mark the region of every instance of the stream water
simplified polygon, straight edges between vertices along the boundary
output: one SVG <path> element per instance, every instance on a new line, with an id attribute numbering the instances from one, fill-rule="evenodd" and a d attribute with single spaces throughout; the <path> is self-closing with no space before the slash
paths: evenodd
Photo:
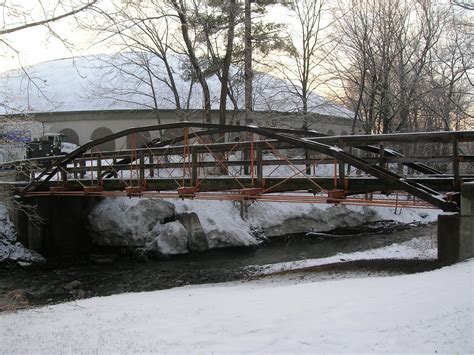
<path id="1" fill-rule="evenodd" d="M 87 297 L 163 289 L 189 284 L 213 283 L 253 278 L 247 267 L 254 265 L 262 265 L 306 259 L 329 257 L 338 253 L 348 253 L 380 247 L 421 237 L 436 240 L 436 225 L 431 225 L 407 227 L 398 231 L 393 225 L 384 233 L 378 232 L 349 237 L 334 236 L 330 239 L 322 239 L 316 236 L 296 235 L 275 238 L 257 247 L 217 249 L 170 258 L 169 260 L 150 260 L 144 263 L 130 257 L 117 257 L 113 263 L 98 264 L 84 258 L 66 262 L 58 262 L 50 261 L 43 265 L 26 268 L 15 266 L 0 266 L 0 312 L 2 303 L 13 291 L 20 292 L 29 305 L 49 304 Z M 350 233 L 360 234 L 360 230 L 338 231 L 345 234 Z M 70 287 L 72 282 L 76 283 L 74 287 Z"/>

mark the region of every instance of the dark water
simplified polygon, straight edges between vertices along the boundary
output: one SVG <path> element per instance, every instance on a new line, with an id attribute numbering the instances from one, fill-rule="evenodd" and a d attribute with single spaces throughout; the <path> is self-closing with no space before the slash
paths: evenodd
<path id="1" fill-rule="evenodd" d="M 268 242 L 254 248 L 216 249 L 197 254 L 183 256 L 172 261 L 172 263 L 185 268 L 191 265 L 198 265 L 204 268 L 227 267 L 235 267 L 240 268 L 250 265 L 260 265 L 309 259 L 329 257 L 339 253 L 348 253 L 377 248 L 410 240 L 416 238 L 429 236 L 436 240 L 436 225 L 425 225 L 421 226 L 397 226 L 395 230 L 381 231 L 374 233 L 362 233 L 358 230 L 353 232 L 361 235 L 352 236 L 345 233 L 352 231 L 340 231 L 343 235 L 336 235 L 332 238 L 324 238 L 299 234 L 276 238 L 273 238 Z"/>
<path id="2" fill-rule="evenodd" d="M 168 260 L 149 260 L 146 264 L 131 257 L 119 257 L 111 264 L 98 264 L 91 262 L 86 258 L 65 262 L 49 262 L 44 265 L 28 268 L 4 265 L 0 267 L 0 307 L 11 292 L 20 290 L 29 305 L 49 304 L 87 297 L 108 295 L 126 292 L 148 291 L 169 288 L 183 285 L 221 282 L 247 279 L 252 277 L 247 266 L 268 264 L 308 259 L 329 257 L 339 253 L 348 253 L 385 246 L 419 237 L 436 236 L 436 225 L 411 227 L 403 230 L 393 230 L 387 233 L 372 233 L 350 237 L 337 237 L 328 240 L 312 236 L 292 235 L 273 239 L 257 247 L 218 249 L 175 257 Z M 79 285 L 72 290 L 65 287 L 73 281 L 79 281 Z"/>

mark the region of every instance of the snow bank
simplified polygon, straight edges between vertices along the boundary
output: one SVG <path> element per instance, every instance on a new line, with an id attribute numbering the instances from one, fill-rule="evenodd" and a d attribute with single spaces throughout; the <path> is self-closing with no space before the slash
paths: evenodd
<path id="1" fill-rule="evenodd" d="M 415 222 L 428 223 L 435 222 L 441 210 L 427 209 L 400 209 L 395 212 L 394 208 L 382 207 L 354 206 L 327 204 L 262 203 L 253 203 L 249 208 L 249 221 L 252 225 L 261 227 L 267 237 L 280 236 L 295 233 L 304 233 L 312 230 L 322 232 L 344 227 L 354 227 L 366 223 L 387 220 L 391 220 L 402 223 L 410 223 Z"/>
<path id="2" fill-rule="evenodd" d="M 249 224 L 240 217 L 239 210 L 233 202 L 226 201 L 183 200 L 185 201 L 175 201 L 176 208 L 178 212 L 193 212 L 197 213 L 208 242 L 209 248 L 213 248 L 235 246 L 245 246 L 254 245 L 258 243 L 255 237 L 251 234 Z"/>
<path id="3" fill-rule="evenodd" d="M 39 254 L 24 247 L 21 243 L 17 241 L 17 236 L 15 228 L 9 218 L 8 211 L 4 205 L 0 204 L 0 263 L 2 262 L 11 261 L 16 262 L 23 266 L 38 262 L 43 262 L 44 258 Z"/>
<path id="4" fill-rule="evenodd" d="M 253 225 L 260 226 L 267 237 L 278 236 L 289 234 L 307 232 L 312 230 L 319 231 L 328 231 L 340 227 L 354 227 L 377 219 L 375 211 L 367 207 L 349 207 L 342 205 L 329 205 L 303 204 L 281 203 L 268 205 L 261 203 L 257 203 L 249 207 L 249 220 Z"/>
<path id="5" fill-rule="evenodd" d="M 211 353 L 243 352 L 256 353 L 468 353 L 474 352 L 473 335 L 473 279 L 474 259 L 434 271 L 416 274 L 386 277 L 374 277 L 291 284 L 277 282 L 216 285 L 177 288 L 169 290 L 95 298 L 9 314 L 0 314 L 0 327 L 1 351 L 7 353 Z"/>
<path id="6" fill-rule="evenodd" d="M 384 220 L 391 220 L 403 223 L 421 222 L 427 223 L 436 221 L 439 210 L 403 209 L 396 212 L 393 208 L 321 204 L 265 203 L 258 202 L 251 205 L 248 211 L 249 219 L 243 220 L 240 216 L 238 205 L 230 201 L 177 200 L 111 198 L 102 200 L 89 215 L 89 223 L 92 236 L 96 244 L 141 247 L 146 245 L 145 249 L 163 254 L 181 254 L 190 251 L 200 251 L 213 248 L 256 245 L 259 241 L 251 230 L 263 230 L 266 237 L 271 237 L 313 231 L 322 232 L 344 227 L 354 227 L 366 223 Z"/>
<path id="7" fill-rule="evenodd" d="M 251 234 L 249 224 L 241 219 L 237 208 L 230 201 L 176 201 L 172 202 L 156 199 L 106 198 L 97 204 L 89 216 L 89 227 L 94 242 L 99 245 L 131 246 L 138 247 L 145 246 L 145 250 L 165 255 L 186 253 L 191 250 L 203 250 L 211 248 L 254 245 L 258 243 L 257 239 Z M 196 213 L 194 218 L 192 212 Z"/>
<path id="8" fill-rule="evenodd" d="M 304 268 L 330 264 L 334 263 L 362 260 L 387 259 L 400 259 L 423 260 L 433 260 L 437 259 L 437 247 L 432 238 L 422 237 L 399 243 L 395 243 L 391 245 L 367 250 L 350 253 L 339 253 L 333 256 L 323 258 L 298 260 L 290 262 L 286 262 L 257 266 L 251 266 L 247 268 L 256 275 L 269 274 L 291 270 L 296 270 Z"/>
<path id="9" fill-rule="evenodd" d="M 94 242 L 100 245 L 135 246 L 141 246 L 145 244 L 147 236 L 157 224 L 163 223 L 165 220 L 173 217 L 175 213 L 175 208 L 173 204 L 164 200 L 142 199 L 118 198 L 107 198 L 96 205 L 89 216 L 89 224 L 92 238 Z"/>

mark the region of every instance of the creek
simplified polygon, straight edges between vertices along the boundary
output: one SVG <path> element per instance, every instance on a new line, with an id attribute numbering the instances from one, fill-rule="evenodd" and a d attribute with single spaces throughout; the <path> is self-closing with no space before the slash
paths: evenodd
<path id="1" fill-rule="evenodd" d="M 406 241 L 416 238 L 429 238 L 436 241 L 436 225 L 404 226 L 385 223 L 381 225 L 369 225 L 349 230 L 338 230 L 332 235 L 289 235 L 272 239 L 256 247 L 247 247 L 216 249 L 173 257 L 167 260 L 150 260 L 146 262 L 140 262 L 135 258 L 128 256 L 116 256 L 112 263 L 98 264 L 85 257 L 67 261 L 49 261 L 44 264 L 26 268 L 10 265 L 0 265 L 0 300 L 13 291 L 21 291 L 29 305 L 42 305 L 68 301 L 80 298 L 111 295 L 127 292 L 138 292 L 165 289 L 190 284 L 213 283 L 240 280 L 247 280 L 255 277 L 251 270 L 253 266 L 327 257 L 342 253 L 349 253 L 376 248 Z M 416 272 L 411 266 L 405 272 Z M 76 285 L 71 287 L 71 281 Z M 362 267 L 354 264 L 355 268 Z"/>

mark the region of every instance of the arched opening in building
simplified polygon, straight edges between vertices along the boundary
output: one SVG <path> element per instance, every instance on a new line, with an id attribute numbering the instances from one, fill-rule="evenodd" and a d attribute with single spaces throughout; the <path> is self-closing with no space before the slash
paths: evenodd
<path id="1" fill-rule="evenodd" d="M 95 140 L 113 134 L 113 133 L 109 128 L 103 127 L 99 127 L 92 132 L 91 136 L 91 140 Z M 103 151 L 111 151 L 115 150 L 115 142 L 116 141 L 113 140 L 103 143 L 96 147 L 98 150 Z"/>
<path id="2" fill-rule="evenodd" d="M 77 145 L 79 145 L 79 137 L 75 130 L 68 128 L 66 128 L 59 131 L 59 132 L 67 137 L 67 142 L 73 143 Z"/>
<path id="3" fill-rule="evenodd" d="M 151 136 L 149 132 L 139 132 L 129 135 L 127 135 L 126 141 L 127 147 L 128 149 L 135 148 L 140 148 L 142 147 L 151 140 Z"/>
<path id="4" fill-rule="evenodd" d="M 349 134 L 344 130 L 341 132 L 341 135 L 345 136 Z"/>
<path id="5" fill-rule="evenodd" d="M 328 130 L 327 135 L 332 136 L 334 136 L 335 135 L 333 130 Z"/>

